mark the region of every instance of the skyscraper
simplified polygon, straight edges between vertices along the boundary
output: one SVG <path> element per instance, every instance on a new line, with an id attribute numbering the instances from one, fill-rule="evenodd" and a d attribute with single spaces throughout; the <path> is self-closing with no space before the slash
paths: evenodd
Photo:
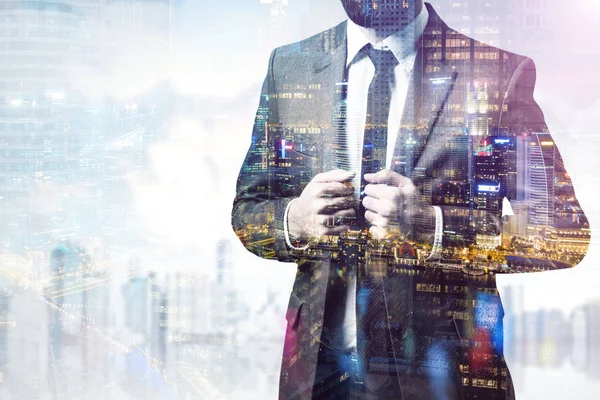
<path id="1" fill-rule="evenodd" d="M 546 226 L 552 226 L 554 223 L 555 199 L 554 189 L 555 181 L 555 164 L 556 158 L 555 145 L 549 134 L 540 133 L 536 133 L 529 136 L 526 143 L 527 149 L 526 154 L 527 158 L 526 171 L 526 188 L 525 192 L 527 201 L 529 205 L 529 221 L 531 225 Z"/>
<path id="2" fill-rule="evenodd" d="M 260 4 L 269 5 L 269 10 L 267 19 L 260 28 L 259 35 L 259 41 L 261 49 L 269 51 L 276 47 L 291 41 L 291 25 L 286 10 L 288 4 L 288 0 L 260 0 Z"/>
<path id="3" fill-rule="evenodd" d="M 469 136 L 487 136 L 489 132 L 488 111 L 488 87 L 487 83 L 475 82 L 472 84 L 469 83 L 467 90 L 466 119 L 466 128 Z"/>
<path id="4" fill-rule="evenodd" d="M 170 21 L 170 0 L 152 1 L 113 1 L 99 0 L 80 2 L 61 0 L 51 3 L 18 0 L 0 10 L 0 28 L 5 54 L 1 61 L 0 96 L 0 221 L 0 242 L 5 245 L 47 251 L 53 243 L 76 233 L 95 234 L 101 230 L 103 214 L 105 143 L 125 134 L 114 117 L 119 107 L 103 98 L 90 99 L 91 88 L 98 89 L 98 73 L 110 75 L 126 53 L 123 49 L 133 49 L 156 69 L 164 67 L 168 52 Z"/>
<path id="5" fill-rule="evenodd" d="M 211 315 L 213 331 L 221 333 L 235 334 L 237 327 L 237 293 L 234 286 L 234 279 L 233 265 L 231 259 L 231 242 L 224 240 L 217 243 L 217 257 L 216 264 L 217 274 L 215 283 L 212 288 Z"/>
<path id="6" fill-rule="evenodd" d="M 509 29 L 501 29 L 506 26 L 506 21 L 510 20 L 510 8 L 511 2 L 504 0 L 464 0 L 460 1 L 448 0 L 440 0 L 431 2 L 444 18 L 447 23 L 462 34 L 474 37 L 493 46 L 499 46 L 504 47 L 508 41 Z"/>
<path id="7" fill-rule="evenodd" d="M 68 184 L 81 185 L 83 168 L 89 172 L 98 168 L 98 158 L 87 150 L 96 143 L 99 123 L 98 109 L 84 101 L 83 95 L 73 83 L 71 76 L 98 62 L 99 46 L 94 41 L 97 25 L 90 23 L 92 16 L 99 14 L 100 2 L 83 4 L 66 1 L 51 3 L 34 3 L 18 0 L 0 11 L 0 30 L 5 39 L 3 43 L 5 55 L 0 62 L 1 73 L 0 88 L 3 94 L 0 98 L 0 151 L 2 158 L 0 165 L 0 240 L 4 245 L 23 246 L 36 246 L 50 244 L 52 236 L 65 237 L 74 231 L 75 225 L 82 222 L 72 208 L 66 206 L 45 212 L 33 204 L 33 198 L 42 187 L 52 185 L 63 188 L 64 193 Z M 88 200 L 91 204 L 96 193 L 92 190 Z M 47 199 L 46 201 L 60 201 L 65 199 Z"/>
<path id="8" fill-rule="evenodd" d="M 340 169 L 351 171 L 351 166 L 349 156 L 350 152 L 347 144 L 346 131 L 346 122 L 348 115 L 348 110 L 346 98 L 347 94 L 347 82 L 340 82 L 338 85 L 339 90 L 342 91 L 341 99 L 335 107 L 333 111 L 332 120 L 332 134 L 333 138 L 330 144 L 326 144 L 326 158 L 325 162 L 327 166 L 327 170 Z M 332 160 L 328 160 L 329 156 Z"/>
<path id="9" fill-rule="evenodd" d="M 541 43 L 550 44 L 552 39 L 552 30 L 546 27 L 552 24 L 547 24 L 547 18 L 552 15 L 547 10 L 558 9 L 564 5 L 558 0 L 538 0 L 534 1 L 527 1 L 511 2 L 512 14 L 509 38 L 512 45 L 516 44 L 525 49 L 531 54 L 536 54 Z M 560 18 L 561 13 L 556 13 L 556 17 Z M 555 22 L 559 23 L 562 21 L 558 20 Z"/>

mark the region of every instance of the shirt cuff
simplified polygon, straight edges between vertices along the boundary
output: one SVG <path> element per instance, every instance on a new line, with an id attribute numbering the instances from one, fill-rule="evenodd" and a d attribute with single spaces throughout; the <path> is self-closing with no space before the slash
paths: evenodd
<path id="1" fill-rule="evenodd" d="M 302 251 L 308 249 L 310 245 L 310 243 L 304 246 L 300 247 L 295 247 L 291 242 L 289 234 L 288 225 L 288 215 L 290 207 L 291 206 L 293 202 L 297 200 L 297 198 L 296 198 L 294 199 L 293 199 L 288 203 L 284 212 L 284 221 L 283 219 L 284 235 L 285 241 L 289 248 L 290 248 L 297 251 Z"/>
<path id="2" fill-rule="evenodd" d="M 441 207 L 437 206 L 431 206 L 434 208 L 435 216 L 435 223 L 434 238 L 433 242 L 432 251 L 430 255 L 427 259 L 427 261 L 441 258 L 442 247 L 443 231 L 443 215 Z"/>

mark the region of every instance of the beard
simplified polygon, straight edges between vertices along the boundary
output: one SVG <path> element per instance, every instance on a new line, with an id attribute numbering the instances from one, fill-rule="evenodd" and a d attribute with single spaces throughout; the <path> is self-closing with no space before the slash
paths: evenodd
<path id="1" fill-rule="evenodd" d="M 384 24 L 388 25 L 399 20 L 401 15 L 414 16 L 415 3 L 419 3 L 419 0 L 407 0 L 408 8 L 404 8 L 404 0 L 341 0 L 342 5 L 349 19 L 358 25 L 368 28 Z"/>

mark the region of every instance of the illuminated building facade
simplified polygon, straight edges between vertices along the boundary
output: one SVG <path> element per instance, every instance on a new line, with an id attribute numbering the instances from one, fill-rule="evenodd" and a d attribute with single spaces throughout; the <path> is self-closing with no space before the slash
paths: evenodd
<path id="1" fill-rule="evenodd" d="M 347 125 L 353 116 L 343 112 L 340 84 L 346 72 L 342 51 L 334 51 L 323 45 L 325 37 L 335 37 L 337 46 L 344 46 L 345 23 L 293 45 L 276 49 L 263 94 L 269 94 L 269 121 L 263 136 L 252 141 L 259 144 L 268 131 L 270 149 L 268 167 L 257 177 L 244 176 L 249 158 L 242 167 L 231 219 L 234 230 L 248 250 L 262 257 L 299 263 L 286 317 L 288 324 L 284 346 L 280 391 L 285 394 L 311 385 L 327 334 L 331 280 L 350 263 L 374 272 L 383 279 L 384 293 L 391 310 L 376 327 L 384 329 L 386 324 L 395 350 L 406 358 L 390 362 L 389 344 L 374 343 L 381 350 L 372 367 L 387 371 L 390 365 L 414 375 L 434 352 L 461 374 L 452 376 L 443 386 L 457 385 L 466 398 L 508 398 L 512 383 L 503 358 L 502 310 L 495 285 L 495 274 L 547 271 L 568 268 L 577 264 L 581 256 L 558 247 L 557 222 L 551 218 L 557 209 L 581 231 L 576 248 L 583 251 L 589 225 L 580 208 L 567 175 L 547 131 L 543 116 L 533 98 L 534 68 L 532 61 L 463 35 L 440 21 L 429 4 L 430 19 L 420 42 L 392 161 L 392 170 L 412 180 L 423 208 L 433 204 L 442 215 L 441 250 L 417 234 L 423 218 L 413 218 L 407 227 L 389 227 L 386 240 L 377 240 L 363 227 L 333 237 L 308 238 L 307 249 L 291 249 L 285 237 L 285 211 L 291 200 L 301 195 L 304 187 L 291 170 L 312 167 L 310 175 L 347 165 L 332 156 L 345 148 L 340 136 L 343 117 Z M 364 140 L 361 162 L 381 166 L 381 142 Z M 297 134 L 301 126 L 321 129 L 320 141 Z M 408 252 L 397 250 L 405 241 L 415 247 L 414 257 L 402 257 Z M 395 263 L 406 271 L 395 290 Z M 268 213 L 266 223 L 246 223 L 260 213 Z M 381 127 L 369 122 L 368 110 L 364 135 Z M 297 64 L 308 60 L 310 66 L 292 74 Z M 564 190 L 557 201 L 556 176 Z M 393 298 L 407 294 L 406 286 L 413 288 L 410 299 Z M 302 144 L 301 157 L 292 156 Z M 316 84 L 320 91 L 305 92 Z M 491 35 L 500 34 L 487 26 Z M 502 6 L 499 1 L 486 4 Z"/>
<path id="2" fill-rule="evenodd" d="M 507 23 L 510 19 L 513 4 L 511 1 L 493 0 L 484 1 L 474 0 L 464 0 L 460 1 L 450 0 L 438 0 L 435 5 L 445 17 L 447 23 L 457 31 L 468 36 L 475 36 L 490 45 L 505 47 L 510 39 L 510 30 L 501 28 L 506 27 Z"/>
<path id="3" fill-rule="evenodd" d="M 2 158 L 0 165 L 0 222 L 3 227 L 0 240 L 6 246 L 26 246 L 31 250 L 48 252 L 55 241 L 67 238 L 77 233 L 96 233 L 102 230 L 105 205 L 103 197 L 105 193 L 105 144 L 129 132 L 118 128 L 112 118 L 119 107 L 106 99 L 91 99 L 94 75 L 99 71 L 108 72 L 120 61 L 127 46 L 148 55 L 157 69 L 167 60 L 170 22 L 170 1 L 107 2 L 102 0 L 82 2 L 65 1 L 35 3 L 18 0 L 0 7 L 0 25 L 6 55 L 0 63 L 3 72 L 0 84 L 3 94 L 0 100 L 0 151 Z M 65 196 L 43 193 L 51 187 L 58 187 Z M 56 204 L 51 210 L 46 209 L 49 203 Z"/>
<path id="4" fill-rule="evenodd" d="M 554 225 L 555 203 L 555 167 L 556 163 L 555 144 L 549 135 L 545 134 L 533 134 L 527 143 L 526 188 L 526 196 L 529 206 L 529 220 L 532 225 L 543 225 L 550 226 Z"/>
<path id="5" fill-rule="evenodd" d="M 251 162 L 243 168 L 246 168 L 248 174 L 257 175 L 262 170 L 266 170 L 268 167 L 268 162 L 269 156 L 268 151 L 269 135 L 267 123 L 269 110 L 268 105 L 269 100 L 268 95 L 263 95 L 260 100 L 258 109 L 255 118 L 254 128 L 255 132 L 252 136 L 252 140 L 261 140 L 261 143 L 252 143 L 253 152 L 250 154 Z"/>
<path id="6" fill-rule="evenodd" d="M 351 167 L 349 157 L 349 151 L 346 136 L 346 121 L 348 117 L 347 96 L 347 83 L 345 82 L 338 83 L 340 94 L 340 100 L 333 110 L 332 121 L 332 134 L 333 140 L 326 149 L 331 160 L 325 160 L 329 170 L 329 168 L 334 169 L 351 170 Z"/>
<path id="7" fill-rule="evenodd" d="M 538 0 L 534 1 L 512 2 L 511 6 L 513 10 L 511 21 L 510 34 L 510 42 L 525 45 L 533 51 L 542 44 L 548 44 L 552 38 L 552 32 L 549 27 L 554 21 L 548 21 L 552 14 L 548 11 L 562 6 L 559 0 Z"/>
<path id="8" fill-rule="evenodd" d="M 69 69 L 96 64 L 100 55 L 97 43 L 86 39 L 83 20 L 88 20 L 99 12 L 99 3 L 74 4 L 68 1 L 49 3 L 32 3 L 25 0 L 5 4 L 0 10 L 0 29 L 3 33 L 6 56 L 0 65 L 3 71 L 0 86 L 3 91 L 0 120 L 0 151 L 2 155 L 0 166 L 0 223 L 3 228 L 0 240 L 6 245 L 21 246 L 39 246 L 74 233 L 75 224 L 85 221 L 76 221 L 57 210 L 51 215 L 42 212 L 30 203 L 37 189 L 45 185 L 77 185 L 82 183 L 81 167 L 98 172 L 99 165 L 97 157 L 90 157 L 87 149 L 94 146 L 99 124 L 98 109 L 85 104 L 83 93 L 77 90 L 69 76 Z M 88 199 L 91 203 L 98 194 L 92 190 Z"/>

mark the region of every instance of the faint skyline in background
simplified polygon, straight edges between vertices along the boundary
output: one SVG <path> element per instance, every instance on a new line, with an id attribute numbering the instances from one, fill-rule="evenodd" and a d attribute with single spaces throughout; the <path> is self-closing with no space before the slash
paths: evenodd
<path id="1" fill-rule="evenodd" d="M 248 319 L 239 321 L 248 329 L 243 354 L 229 366 L 212 371 L 225 383 L 233 374 L 251 370 L 266 392 L 256 392 L 256 398 L 275 392 L 285 324 L 284 314 L 296 267 L 262 260 L 250 255 L 238 242 L 230 226 L 230 211 L 237 175 L 250 139 L 260 89 L 271 47 L 295 41 L 339 23 L 345 18 L 338 0 L 289 0 L 288 4 L 279 4 L 284 13 L 271 14 L 274 5 L 256 0 L 201 1 L 182 0 L 172 3 L 171 18 L 165 18 L 165 7 L 148 1 L 146 19 L 171 20 L 169 28 L 141 30 L 156 42 L 140 41 L 140 8 L 128 13 L 107 9 L 108 20 L 123 25 L 106 38 L 97 27 L 78 26 L 78 33 L 113 43 L 95 64 L 79 69 L 69 80 L 83 95 L 86 104 L 97 108 L 106 96 L 114 100 L 102 106 L 115 110 L 104 132 L 110 133 L 96 155 L 113 168 L 105 177 L 123 196 L 110 197 L 105 211 L 116 212 L 107 230 L 125 229 L 112 237 L 118 245 L 110 247 L 84 236 L 80 241 L 108 276 L 93 277 L 90 282 L 114 282 L 104 295 L 114 315 L 103 314 L 110 333 L 118 336 L 127 331 L 121 285 L 129 284 L 129 270 L 156 271 L 161 278 L 187 272 L 200 277 L 207 292 L 197 296 L 209 303 L 223 290 L 217 284 L 220 242 L 231 241 L 230 267 L 238 310 Z M 581 204 L 590 219 L 594 236 L 588 256 L 576 270 L 542 274 L 502 277 L 498 283 L 522 288 L 514 307 L 506 307 L 507 316 L 543 309 L 555 309 L 568 317 L 574 307 L 598 297 L 598 231 L 600 211 L 598 196 L 600 160 L 600 81 L 596 78 L 600 57 L 596 28 L 600 23 L 600 3 L 596 0 L 581 0 L 575 5 L 557 0 L 477 0 L 461 1 L 439 0 L 431 2 L 452 27 L 479 13 L 498 17 L 487 22 L 500 31 L 469 32 L 477 39 L 496 40 L 503 48 L 535 58 L 538 71 L 536 96 L 572 177 Z M 588 377 L 565 364 L 561 369 L 537 365 L 513 369 L 524 373 L 516 382 L 524 391 L 520 399 L 576 397 L 593 399 L 598 388 Z M 48 312 L 35 296 L 13 301 L 13 314 L 33 319 L 10 336 L 29 349 L 45 349 L 49 337 L 35 338 L 45 332 Z M 92 204 L 67 185 L 57 185 L 31 199 L 51 210 L 81 211 Z M 30 350 L 22 359 L 19 371 L 48 361 L 46 350 L 38 360 Z M 151 43 L 169 43 L 168 53 L 153 53 Z M 18 269 L 25 277 L 31 261 L 18 259 Z M 265 35 L 269 26 L 282 27 L 286 35 Z M 29 290 L 35 289 L 35 275 L 19 282 Z M 253 386 L 249 378 L 236 388 L 238 395 Z M 156 105 L 157 115 L 138 108 L 141 104 Z M 209 356 L 201 355 L 202 371 L 210 370 Z M 39 266 L 35 272 L 50 275 L 50 264 Z M 139 128 L 150 141 L 137 142 Z M 179 293 L 171 280 L 171 297 L 176 299 Z M 120 213 L 126 208 L 131 211 L 131 222 Z M 10 355 L 19 361 L 18 348 L 13 346 Z M 136 248 L 126 242 L 135 239 L 144 244 Z M 78 361 L 84 351 L 75 346 Z M 108 359 L 99 351 L 95 353 L 99 360 Z M 49 238 L 48 246 L 55 245 L 56 238 Z M 127 7 L 145 2 L 131 1 Z M 65 375 L 73 371 L 63 365 Z M 541 346 L 533 339 L 530 347 Z M 182 297 L 191 295 L 181 289 Z M 111 379 L 123 379 L 114 373 Z M 223 307 L 217 302 L 209 307 Z"/>

